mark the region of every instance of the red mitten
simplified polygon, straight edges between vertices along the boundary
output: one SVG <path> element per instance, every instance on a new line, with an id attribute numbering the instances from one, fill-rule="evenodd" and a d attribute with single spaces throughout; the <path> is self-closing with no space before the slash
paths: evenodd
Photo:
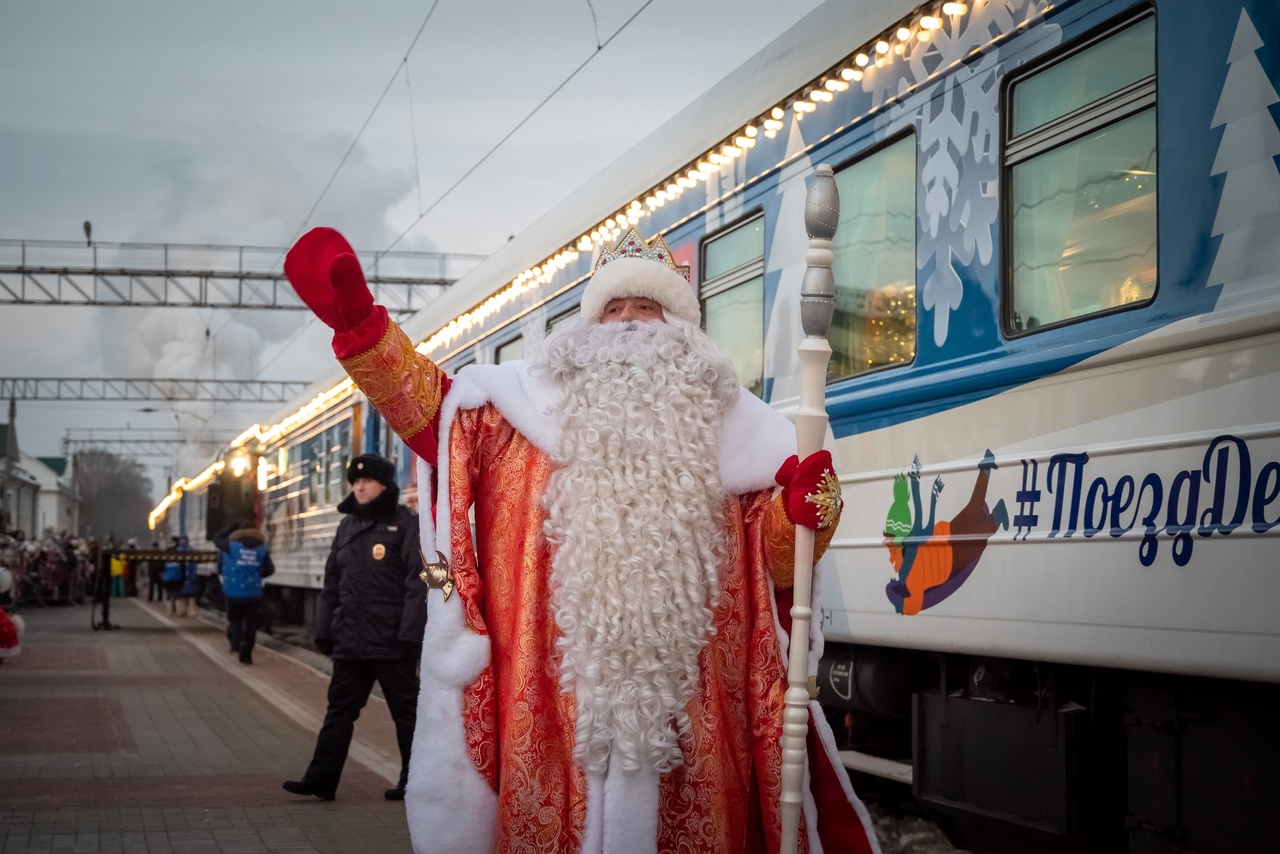
<path id="1" fill-rule="evenodd" d="M 788 516 L 792 522 L 816 531 L 829 527 L 837 521 L 843 505 L 838 478 L 835 473 L 831 455 L 828 451 L 822 450 L 810 455 L 802 462 L 794 455 L 786 460 L 775 475 L 776 482 L 783 488 L 781 497 Z"/>
<path id="2" fill-rule="evenodd" d="M 284 265 L 284 272 L 297 294 L 316 316 L 332 329 L 339 332 L 344 322 L 337 309 L 334 288 L 330 280 L 330 267 L 336 257 L 344 253 L 355 254 L 348 242 L 336 230 L 329 228 L 315 228 L 300 238 L 287 254 Z"/>
<path id="3" fill-rule="evenodd" d="M 319 318 L 335 332 L 334 349 L 340 359 L 352 357 L 375 346 L 386 330 L 388 319 L 385 309 L 375 304 L 354 251 L 344 237 L 334 229 L 321 227 L 311 230 L 299 240 L 286 256 L 285 273 L 298 295 Z"/>
<path id="4" fill-rule="evenodd" d="M 366 322 L 376 306 L 359 263 L 353 252 L 348 251 L 337 255 L 330 263 L 328 273 L 334 296 L 335 306 L 343 324 L 335 331 L 344 331 L 354 329 Z"/>

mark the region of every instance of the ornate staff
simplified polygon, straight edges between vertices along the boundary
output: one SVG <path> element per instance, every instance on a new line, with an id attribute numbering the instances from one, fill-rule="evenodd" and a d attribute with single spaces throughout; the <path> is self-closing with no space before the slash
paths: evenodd
<path id="1" fill-rule="evenodd" d="M 820 163 L 809 186 L 805 206 L 805 226 L 809 241 L 801 293 L 801 320 L 806 337 L 799 346 L 800 372 L 800 404 L 795 418 L 798 456 L 801 460 L 822 449 L 828 421 L 825 406 L 826 373 L 831 351 L 827 338 L 835 303 L 832 242 L 838 223 L 840 202 L 831 166 Z M 782 742 L 781 854 L 793 854 L 797 851 L 800 813 L 803 801 L 809 704 L 815 691 L 809 671 L 809 640 L 811 617 L 814 531 L 798 524 L 796 528 L 792 621 Z"/>

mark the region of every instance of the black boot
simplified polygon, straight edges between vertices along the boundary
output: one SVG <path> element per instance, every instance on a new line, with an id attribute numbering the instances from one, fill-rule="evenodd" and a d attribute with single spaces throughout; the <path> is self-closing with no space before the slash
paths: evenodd
<path id="1" fill-rule="evenodd" d="M 405 797 L 405 789 L 407 781 L 407 769 L 403 769 L 396 787 L 388 789 L 384 791 L 384 798 L 389 801 L 403 801 Z"/>
<path id="2" fill-rule="evenodd" d="M 331 801 L 335 799 L 335 791 L 331 789 L 322 789 L 315 784 L 305 779 L 301 781 L 285 781 L 282 787 L 284 790 L 294 794 L 306 796 L 314 796 L 322 800 Z"/>

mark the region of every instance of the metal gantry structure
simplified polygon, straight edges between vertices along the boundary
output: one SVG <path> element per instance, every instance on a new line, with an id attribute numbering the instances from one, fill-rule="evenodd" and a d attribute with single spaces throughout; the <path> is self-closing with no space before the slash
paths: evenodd
<path id="1" fill-rule="evenodd" d="M 169 458 L 185 447 L 193 446 L 203 451 L 212 452 L 222 443 L 216 440 L 190 442 L 178 439 L 157 439 L 140 438 L 104 440 L 86 439 L 63 440 L 64 455 L 69 456 L 92 451 L 102 451 L 125 457 L 154 457 Z"/>
<path id="2" fill-rule="evenodd" d="M 83 243 L 72 241 L 0 240 L 0 304 L 141 307 L 204 307 L 242 309 L 306 310 L 280 271 L 287 249 L 270 247 L 152 243 Z M 396 251 L 388 252 L 358 252 L 375 299 L 401 318 L 422 308 L 486 256 L 468 254 Z"/>
<path id="3" fill-rule="evenodd" d="M 157 457 L 168 458 L 186 449 L 194 449 L 205 453 L 212 452 L 225 443 L 224 439 L 215 437 L 202 428 L 193 435 L 191 431 L 183 431 L 173 428 L 149 428 L 125 427 L 121 428 L 68 428 L 62 442 L 63 455 L 72 456 L 86 452 L 101 451 L 129 457 Z"/>
<path id="4" fill-rule="evenodd" d="M 305 381 L 276 381 L 254 380 L 136 378 L 0 378 L 0 399 L 38 401 L 173 401 L 225 403 L 286 403 L 292 400 L 310 384 Z"/>
<path id="5" fill-rule="evenodd" d="M 131 308 L 204 308 L 307 311 L 281 273 L 287 249 L 272 247 L 161 243 L 122 243 L 0 239 L 0 305 L 53 306 L 101 306 Z M 101 377 L 0 377 L 0 400 L 9 399 L 11 412 L 15 401 L 150 401 L 252 404 L 281 404 L 290 402 L 310 384 L 306 381 Z M 473 254 L 400 251 L 358 252 L 375 299 L 401 320 L 424 307 L 486 256 Z M 191 441 L 183 437 L 73 437 L 69 434 L 62 444 L 69 455 L 91 450 L 108 450 L 130 456 L 169 456 L 184 445 L 219 445 L 219 441 Z"/>

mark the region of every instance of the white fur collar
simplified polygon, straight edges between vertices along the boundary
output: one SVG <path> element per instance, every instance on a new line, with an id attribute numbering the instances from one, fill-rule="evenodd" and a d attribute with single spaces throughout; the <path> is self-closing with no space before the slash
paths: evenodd
<path id="1" fill-rule="evenodd" d="M 533 375 L 527 362 L 520 360 L 497 365 L 471 365 L 458 372 L 449 395 L 452 410 L 475 408 L 491 401 L 511 425 L 545 453 L 552 454 L 558 444 L 560 427 L 557 412 L 560 389 L 552 380 Z M 722 483 L 729 494 L 740 494 L 773 487 L 775 473 L 785 459 L 796 452 L 795 428 L 789 420 L 747 391 L 741 388 L 739 398 L 725 417 L 720 456 Z"/>

